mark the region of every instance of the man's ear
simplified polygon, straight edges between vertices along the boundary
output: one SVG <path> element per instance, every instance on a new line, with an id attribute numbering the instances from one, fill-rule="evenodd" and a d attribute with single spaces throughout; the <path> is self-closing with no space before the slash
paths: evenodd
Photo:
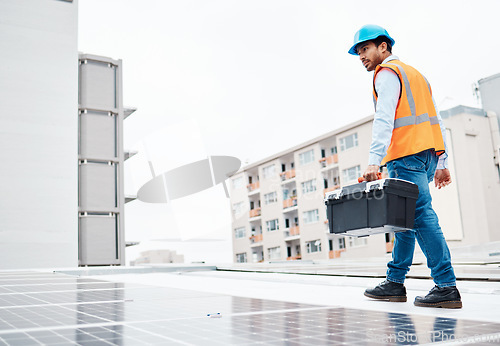
<path id="1" fill-rule="evenodd" d="M 387 43 L 385 42 L 381 42 L 379 46 L 378 45 L 378 49 L 382 52 L 380 53 L 383 53 L 387 51 Z"/>

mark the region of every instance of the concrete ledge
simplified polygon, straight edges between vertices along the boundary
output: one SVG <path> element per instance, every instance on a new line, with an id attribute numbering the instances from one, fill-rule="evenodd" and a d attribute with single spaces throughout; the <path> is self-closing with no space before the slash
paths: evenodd
<path id="1" fill-rule="evenodd" d="M 79 276 L 108 275 L 131 274 L 156 273 L 167 272 L 184 272 L 215 271 L 217 268 L 213 265 L 208 265 L 198 264 L 194 265 L 164 264 L 153 264 L 141 266 L 126 267 L 110 266 L 84 267 L 76 269 L 58 270 L 54 270 L 55 273 Z"/>

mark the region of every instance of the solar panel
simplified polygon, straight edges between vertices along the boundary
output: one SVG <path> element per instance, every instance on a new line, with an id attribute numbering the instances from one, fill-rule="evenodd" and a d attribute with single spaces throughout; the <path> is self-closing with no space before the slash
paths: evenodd
<path id="1" fill-rule="evenodd" d="M 453 336 L 482 336 L 484 340 L 493 334 L 500 342 L 500 324 L 439 317 L 370 311 L 340 307 L 322 306 L 232 296 L 161 287 L 109 282 L 103 280 L 75 277 L 59 274 L 22 273 L 18 274 L 0 272 L 0 345 L 72 345 L 124 345 L 171 344 L 186 345 L 226 345 L 263 343 L 267 345 L 326 345 L 347 344 L 351 345 L 407 344 L 447 341 Z M 217 318 L 209 318 L 207 314 L 214 314 Z"/>

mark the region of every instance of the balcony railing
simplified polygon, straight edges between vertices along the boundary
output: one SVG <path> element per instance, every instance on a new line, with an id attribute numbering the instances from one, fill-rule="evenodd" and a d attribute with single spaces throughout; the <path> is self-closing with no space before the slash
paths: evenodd
<path id="1" fill-rule="evenodd" d="M 340 188 L 340 185 L 337 185 L 324 189 L 324 193 L 322 194 L 325 194 L 331 191 L 333 191 Z"/>
<path id="2" fill-rule="evenodd" d="M 259 235 L 254 235 L 249 237 L 251 244 L 261 242 L 263 241 L 263 235 L 261 234 L 257 234 Z"/>
<path id="3" fill-rule="evenodd" d="M 295 256 L 287 257 L 287 260 L 301 260 L 301 255 L 299 255 Z"/>
<path id="4" fill-rule="evenodd" d="M 339 250 L 331 250 L 328 254 L 328 258 L 332 259 L 333 258 L 339 258 L 341 253 L 346 251 L 344 250 L 346 249 L 341 249 Z"/>
<path id="5" fill-rule="evenodd" d="M 297 197 L 292 197 L 288 199 L 283 201 L 283 209 L 289 208 L 292 207 L 297 206 Z"/>
<path id="6" fill-rule="evenodd" d="M 338 163 L 338 154 L 333 154 L 333 155 L 323 158 L 322 157 L 319 161 L 321 164 L 323 168 L 328 166 L 334 164 Z"/>
<path id="7" fill-rule="evenodd" d="M 251 209 L 249 212 L 249 216 L 250 218 L 260 216 L 261 214 L 261 208 L 259 207 L 260 208 Z"/>
<path id="8" fill-rule="evenodd" d="M 290 179 L 295 178 L 295 169 L 293 169 L 280 173 L 281 181 L 289 180 Z"/>
<path id="9" fill-rule="evenodd" d="M 260 185 L 260 183 L 258 180 L 257 182 L 250 184 L 247 185 L 248 192 L 251 192 L 255 190 L 259 189 Z"/>
<path id="10" fill-rule="evenodd" d="M 289 237 L 293 236 L 300 235 L 300 231 L 299 226 L 295 226 L 288 229 L 284 230 L 284 235 L 285 237 Z"/>
<path id="11" fill-rule="evenodd" d="M 339 258 L 341 255 L 341 253 L 346 251 L 345 249 L 341 249 L 339 250 L 335 250 L 329 251 L 329 259 Z"/>

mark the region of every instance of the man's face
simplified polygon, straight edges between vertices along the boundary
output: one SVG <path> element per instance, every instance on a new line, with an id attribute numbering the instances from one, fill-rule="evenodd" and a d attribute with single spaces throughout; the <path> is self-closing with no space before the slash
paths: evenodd
<path id="1" fill-rule="evenodd" d="M 384 59 L 383 54 L 385 43 L 380 44 L 378 47 L 373 42 L 369 41 L 367 42 L 361 43 L 357 49 L 358 54 L 361 61 L 364 66 L 367 70 L 367 71 L 371 71 L 375 70 L 376 66 L 382 63 Z"/>

